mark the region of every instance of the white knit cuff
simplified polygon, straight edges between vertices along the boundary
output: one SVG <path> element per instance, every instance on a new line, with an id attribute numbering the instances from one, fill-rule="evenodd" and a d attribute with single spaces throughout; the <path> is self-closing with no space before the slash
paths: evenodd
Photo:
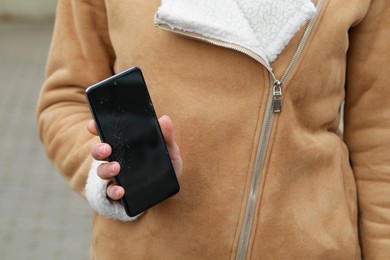
<path id="1" fill-rule="evenodd" d="M 86 198 L 91 208 L 99 214 L 105 217 L 116 220 L 125 221 L 133 221 L 137 219 L 142 213 L 134 217 L 130 217 L 127 215 L 123 206 L 119 201 L 110 200 L 106 195 L 106 191 L 109 181 L 101 179 L 97 174 L 97 169 L 100 164 L 104 163 L 104 161 L 93 160 L 93 162 L 90 170 L 88 176 L 85 189 L 86 194 Z"/>

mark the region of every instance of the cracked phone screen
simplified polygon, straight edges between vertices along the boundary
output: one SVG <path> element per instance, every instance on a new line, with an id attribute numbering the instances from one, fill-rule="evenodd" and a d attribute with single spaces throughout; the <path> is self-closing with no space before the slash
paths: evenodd
<path id="1" fill-rule="evenodd" d="M 150 97 L 140 70 L 136 69 L 126 74 L 107 82 L 107 81 L 90 91 L 87 95 L 102 141 L 108 143 L 112 148 L 112 153 L 108 160 L 118 162 L 121 166 L 121 170 L 115 181 L 125 189 L 125 196 L 122 201 L 128 214 L 132 216 L 138 214 L 177 192 L 179 188 L 169 155 L 164 141 Z"/>

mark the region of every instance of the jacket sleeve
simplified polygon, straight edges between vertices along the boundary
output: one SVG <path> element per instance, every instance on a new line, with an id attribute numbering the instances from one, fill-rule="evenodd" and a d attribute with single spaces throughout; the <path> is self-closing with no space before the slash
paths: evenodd
<path id="1" fill-rule="evenodd" d="M 390 259 L 390 61 L 390 0 L 373 0 L 364 19 L 360 23 L 350 30 L 350 46 L 348 54 L 345 113 L 345 123 L 344 138 L 350 152 L 350 160 L 356 180 L 358 196 L 358 206 L 359 236 L 363 259 Z"/>
<path id="2" fill-rule="evenodd" d="M 113 66 L 115 58 L 114 52 L 109 39 L 107 19 L 104 2 L 99 0 L 60 0 L 58 4 L 56 21 L 46 71 L 46 80 L 42 89 L 38 103 L 37 116 L 40 138 L 44 145 L 49 158 L 63 175 L 71 187 L 77 192 L 86 197 L 94 210 L 108 217 L 125 220 L 129 220 L 124 214 L 123 207 L 120 207 L 120 218 L 115 218 L 119 202 L 109 201 L 105 194 L 107 182 L 97 177 L 96 172 L 97 163 L 92 164 L 90 154 L 91 144 L 99 142 L 99 138 L 92 136 L 86 129 L 87 122 L 91 117 L 85 98 L 84 92 L 87 87 L 113 74 Z M 93 178 L 89 178 L 88 190 L 89 194 L 84 194 L 88 171 Z"/>

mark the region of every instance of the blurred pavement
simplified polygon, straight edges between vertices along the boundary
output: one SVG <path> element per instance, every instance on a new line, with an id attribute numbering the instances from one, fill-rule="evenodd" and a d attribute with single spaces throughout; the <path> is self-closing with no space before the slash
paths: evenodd
<path id="1" fill-rule="evenodd" d="M 35 112 L 37 99 L 44 76 L 44 68 L 52 31 L 52 24 L 27 23 L 19 23 L 5 24 L 0 22 L 0 175 L 0 259 L 89 259 L 91 227 L 91 212 L 85 201 L 70 189 L 62 177 L 51 165 L 44 153 L 43 148 L 38 139 L 35 121 Z"/>

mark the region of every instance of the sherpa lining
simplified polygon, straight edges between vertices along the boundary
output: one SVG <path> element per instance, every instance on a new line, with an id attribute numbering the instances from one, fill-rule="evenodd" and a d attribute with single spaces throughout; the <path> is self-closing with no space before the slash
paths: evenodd
<path id="1" fill-rule="evenodd" d="M 309 0 L 215 0 L 211 1 L 207 0 L 162 0 L 161 5 L 157 11 L 155 17 L 155 23 L 168 25 L 171 29 L 178 29 L 187 32 L 192 32 L 207 37 L 239 45 L 252 51 L 258 55 L 268 63 L 267 65 L 276 59 L 295 34 L 305 22 L 315 14 L 316 9 L 313 3 Z"/>

